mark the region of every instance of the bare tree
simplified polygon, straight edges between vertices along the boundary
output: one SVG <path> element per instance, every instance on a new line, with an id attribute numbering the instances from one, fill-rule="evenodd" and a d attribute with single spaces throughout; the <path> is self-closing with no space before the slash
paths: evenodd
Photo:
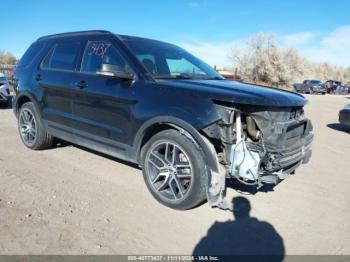
<path id="1" fill-rule="evenodd" d="M 301 81 L 305 79 L 317 79 L 324 80 L 333 79 L 345 82 L 350 82 L 350 68 L 346 69 L 345 68 L 332 66 L 326 63 L 314 63 L 308 60 L 304 57 L 295 49 L 284 49 L 278 46 L 273 36 L 260 33 L 255 37 L 248 39 L 245 45 L 241 47 L 233 49 L 229 55 L 229 57 L 234 63 L 235 70 L 244 81 L 279 86 L 292 86 L 293 83 Z"/>
<path id="2" fill-rule="evenodd" d="M 0 64 L 15 65 L 17 61 L 16 57 L 11 53 L 9 52 L 0 51 Z"/>

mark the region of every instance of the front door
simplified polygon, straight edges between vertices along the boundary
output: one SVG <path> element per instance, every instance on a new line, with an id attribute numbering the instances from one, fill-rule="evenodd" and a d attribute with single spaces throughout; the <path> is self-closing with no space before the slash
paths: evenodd
<path id="1" fill-rule="evenodd" d="M 130 133 L 131 124 L 131 113 L 133 105 L 135 104 L 133 82 L 129 80 L 125 80 L 96 75 L 96 72 L 100 69 L 102 64 L 112 64 L 124 68 L 128 66 L 112 40 L 105 40 L 97 39 L 87 42 L 82 59 L 80 72 L 76 73 L 73 78 L 73 82 L 75 86 L 73 100 L 72 109 L 75 121 L 74 126 L 77 141 L 86 146 L 123 158 L 128 147 L 126 142 Z"/>

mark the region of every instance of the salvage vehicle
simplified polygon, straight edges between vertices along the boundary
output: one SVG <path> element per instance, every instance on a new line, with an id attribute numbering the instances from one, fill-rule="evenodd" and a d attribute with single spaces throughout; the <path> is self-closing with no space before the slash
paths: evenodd
<path id="1" fill-rule="evenodd" d="M 147 188 L 158 201 L 169 207 L 182 210 L 192 208 L 207 200 L 212 207 L 231 208 L 224 198 L 226 190 L 226 179 L 237 179 L 241 182 L 258 188 L 267 183 L 275 184 L 292 174 L 299 165 L 308 161 L 311 155 L 311 145 L 313 138 L 311 122 L 305 117 L 303 108 L 307 101 L 303 96 L 287 91 L 239 83 L 226 80 L 211 67 L 181 48 L 165 42 L 124 35 L 117 35 L 107 31 L 86 31 L 44 36 L 33 43 L 18 63 L 15 74 L 14 112 L 18 119 L 18 130 L 24 145 L 31 149 L 38 150 L 50 147 L 55 137 L 140 165 Z"/>
<path id="2" fill-rule="evenodd" d="M 346 105 L 345 104 L 344 108 L 339 111 L 339 122 L 342 124 L 350 127 L 350 103 Z"/>
<path id="3" fill-rule="evenodd" d="M 11 101 L 10 90 L 9 82 L 5 75 L 1 73 L 0 74 L 0 105 L 4 106 L 3 105 L 7 106 L 10 102 Z"/>
<path id="4" fill-rule="evenodd" d="M 325 86 L 323 85 L 321 81 L 317 80 L 304 80 L 303 83 L 299 84 L 294 84 L 294 88 L 296 92 L 313 94 L 314 93 L 326 94 L 327 90 Z"/>

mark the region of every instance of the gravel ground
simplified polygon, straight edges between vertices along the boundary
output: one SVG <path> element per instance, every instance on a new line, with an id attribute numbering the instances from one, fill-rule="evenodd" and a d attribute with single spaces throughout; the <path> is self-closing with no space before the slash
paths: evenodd
<path id="1" fill-rule="evenodd" d="M 275 252 L 283 254 L 350 254 L 350 173 L 349 169 L 350 143 L 350 128 L 344 128 L 337 124 L 338 111 L 350 100 L 343 96 L 333 96 L 307 95 L 310 102 L 306 108 L 306 113 L 313 123 L 315 137 L 311 162 L 299 168 L 295 174 L 274 188 L 255 192 L 234 184 L 228 190 L 228 199 L 242 197 L 238 200 L 246 206 L 250 202 L 251 210 L 241 214 L 211 208 L 206 204 L 190 211 L 175 211 L 158 204 L 149 194 L 143 181 L 141 170 L 134 166 L 72 145 L 62 145 L 49 150 L 36 152 L 27 149 L 22 145 L 17 131 L 16 120 L 11 109 L 0 109 L 0 254 L 191 254 L 195 250 L 213 252 L 222 250 L 235 253 L 243 253 L 249 250 L 253 253 L 266 252 Z"/>

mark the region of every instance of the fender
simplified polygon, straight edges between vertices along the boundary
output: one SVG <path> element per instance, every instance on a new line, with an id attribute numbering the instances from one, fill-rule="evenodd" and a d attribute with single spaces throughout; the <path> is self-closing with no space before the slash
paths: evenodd
<path id="1" fill-rule="evenodd" d="M 214 155 L 212 151 L 204 140 L 202 136 L 193 126 L 186 122 L 178 118 L 170 116 L 159 116 L 148 120 L 142 125 L 138 131 L 135 136 L 133 145 L 136 150 L 137 154 L 140 154 L 141 148 L 141 143 L 143 138 L 146 133 L 146 130 L 150 127 L 156 124 L 164 124 L 169 125 L 181 131 L 182 129 L 185 135 L 187 132 L 194 140 L 197 145 L 200 146 L 203 151 L 206 162 L 208 166 L 212 171 L 217 172 L 219 171 L 219 165 L 217 160 L 216 155 Z"/>

